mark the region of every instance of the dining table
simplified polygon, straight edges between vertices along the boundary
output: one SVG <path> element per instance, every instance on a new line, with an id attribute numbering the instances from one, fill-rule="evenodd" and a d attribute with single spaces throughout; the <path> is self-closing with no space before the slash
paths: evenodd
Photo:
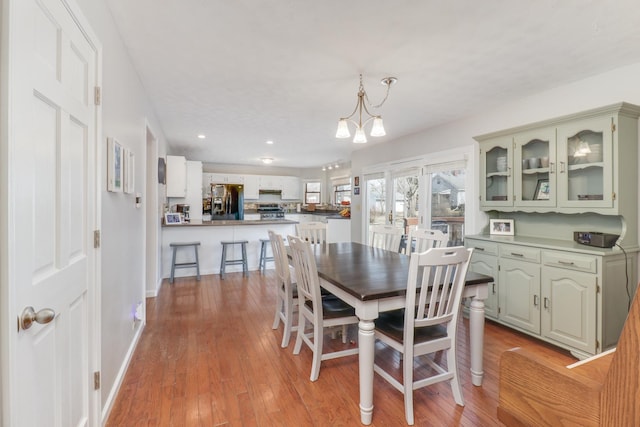
<path id="1" fill-rule="evenodd" d="M 375 349 L 374 322 L 380 313 L 405 307 L 410 257 L 404 254 L 373 247 L 355 242 L 311 244 L 314 254 L 321 286 L 334 295 L 353 307 L 359 320 L 358 327 L 360 407 L 362 425 L 369 425 L 372 421 L 374 407 L 373 402 L 374 356 Z M 494 279 L 490 276 L 469 271 L 466 276 L 463 298 L 471 298 L 469 307 L 470 351 L 472 384 L 481 387 L 483 376 L 484 302 L 488 295 L 488 286 Z"/>

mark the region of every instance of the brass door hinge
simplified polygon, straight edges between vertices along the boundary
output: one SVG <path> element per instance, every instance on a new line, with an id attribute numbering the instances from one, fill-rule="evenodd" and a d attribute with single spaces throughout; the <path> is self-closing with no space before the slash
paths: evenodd
<path id="1" fill-rule="evenodd" d="M 600 344 L 598 340 L 596 340 L 596 351 L 600 349 Z"/>
<path id="2" fill-rule="evenodd" d="M 612 200 L 615 201 L 616 199 L 616 193 L 614 192 L 612 192 Z"/>
<path id="3" fill-rule="evenodd" d="M 97 85 L 94 89 L 94 104 L 97 106 L 101 105 L 101 88 L 98 86 Z"/>
<path id="4" fill-rule="evenodd" d="M 617 124 L 613 123 L 611 125 L 611 132 L 615 132 L 616 130 L 616 125 Z"/>
<path id="5" fill-rule="evenodd" d="M 101 378 L 100 371 L 96 371 L 95 373 L 94 371 L 94 390 L 99 390 L 101 385 Z"/>
<path id="6" fill-rule="evenodd" d="M 100 246 L 100 230 L 94 230 L 94 248 L 99 248 Z"/>

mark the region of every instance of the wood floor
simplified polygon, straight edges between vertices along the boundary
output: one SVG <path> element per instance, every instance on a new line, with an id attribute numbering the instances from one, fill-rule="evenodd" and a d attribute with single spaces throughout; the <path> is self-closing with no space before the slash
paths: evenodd
<path id="1" fill-rule="evenodd" d="M 223 281 L 216 275 L 203 276 L 200 282 L 192 278 L 178 278 L 172 286 L 165 280 L 157 298 L 147 298 L 147 324 L 106 425 L 111 426 L 359 426 L 360 422 L 357 356 L 323 361 L 318 381 L 310 383 L 311 353 L 305 346 L 298 356 L 292 355 L 295 333 L 288 348 L 281 349 L 282 325 L 276 330 L 271 330 L 275 301 L 274 274 L 272 269 L 265 276 L 252 271 L 246 279 L 239 273 L 226 274 Z M 482 388 L 473 386 L 470 379 L 468 349 L 468 319 L 462 319 L 459 331 L 459 368 L 465 402 L 465 407 L 455 405 L 449 385 L 443 382 L 414 392 L 416 426 L 497 426 L 498 368 L 500 354 L 509 348 L 521 346 L 565 365 L 575 361 L 568 353 L 488 321 L 485 328 L 484 379 Z M 373 426 L 405 426 L 403 396 L 375 374 Z M 400 357 L 380 344 L 376 354 L 376 362 L 400 367 Z M 357 329 L 351 329 L 347 346 L 356 345 Z M 327 339 L 328 346 L 343 347 L 340 339 Z"/>

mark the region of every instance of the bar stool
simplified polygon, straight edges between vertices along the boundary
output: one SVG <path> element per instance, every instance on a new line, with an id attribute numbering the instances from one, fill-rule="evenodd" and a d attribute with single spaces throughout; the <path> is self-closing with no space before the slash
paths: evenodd
<path id="1" fill-rule="evenodd" d="M 274 261 L 274 257 L 272 256 L 268 257 L 267 254 L 267 249 L 269 245 L 270 247 L 270 240 L 268 239 L 259 239 L 260 243 L 261 241 L 261 246 L 259 262 L 259 269 L 264 275 L 266 268 L 266 263 L 269 261 Z"/>
<path id="2" fill-rule="evenodd" d="M 170 277 L 170 283 L 174 282 L 175 269 L 180 268 L 191 268 L 195 267 L 197 272 L 197 280 L 201 279 L 199 266 L 198 247 L 202 243 L 198 242 L 174 242 L 169 244 L 173 251 L 172 257 L 172 261 Z M 190 247 L 191 245 L 194 249 L 195 255 L 195 261 L 179 263 L 176 263 L 176 256 L 178 248 L 185 247 Z"/>
<path id="3" fill-rule="evenodd" d="M 243 269 L 243 276 L 247 276 L 248 272 L 247 255 L 246 246 L 248 243 L 247 239 L 240 241 L 221 241 L 222 247 L 222 256 L 220 268 L 220 273 L 221 279 L 224 279 L 225 270 L 227 265 L 242 265 Z M 234 259 L 227 259 L 227 247 L 230 245 L 241 245 L 241 252 L 242 258 Z"/>

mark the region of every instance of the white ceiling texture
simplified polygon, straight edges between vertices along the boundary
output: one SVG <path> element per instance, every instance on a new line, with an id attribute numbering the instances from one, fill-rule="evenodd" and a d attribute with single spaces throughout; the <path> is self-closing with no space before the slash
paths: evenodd
<path id="1" fill-rule="evenodd" d="M 373 105 L 384 97 L 383 76 L 395 76 L 398 80 L 383 107 L 375 111 L 383 116 L 387 137 L 369 138 L 368 144 L 382 143 L 479 112 L 489 107 L 633 63 L 640 62 L 640 4 L 635 0 L 290 0 L 106 0 L 170 145 L 170 153 L 205 162 L 258 165 L 261 157 L 273 157 L 273 166 L 304 168 L 350 159 L 352 150 L 364 148 L 348 139 L 335 139 L 337 118 L 350 114 L 356 105 L 359 73 Z M 197 139 L 199 133 L 207 135 L 205 140 Z"/>

